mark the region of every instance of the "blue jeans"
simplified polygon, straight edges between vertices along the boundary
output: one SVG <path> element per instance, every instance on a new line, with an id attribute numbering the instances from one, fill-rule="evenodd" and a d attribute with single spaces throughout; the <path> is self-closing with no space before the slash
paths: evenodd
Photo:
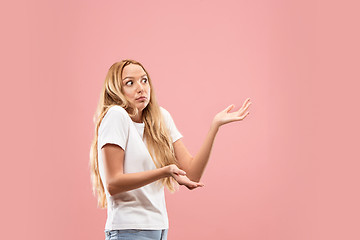
<path id="1" fill-rule="evenodd" d="M 154 230 L 134 229 L 124 229 L 122 230 L 105 230 L 105 240 L 167 240 L 167 237 L 168 229 L 158 230 Z"/>

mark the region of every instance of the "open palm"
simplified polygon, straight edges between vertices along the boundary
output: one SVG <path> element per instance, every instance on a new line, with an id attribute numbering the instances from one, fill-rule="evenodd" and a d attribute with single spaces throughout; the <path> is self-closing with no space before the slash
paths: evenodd
<path id="1" fill-rule="evenodd" d="M 248 99 L 246 99 L 241 108 L 237 111 L 230 113 L 229 112 L 234 106 L 234 104 L 232 104 L 222 111 L 217 114 L 216 115 L 213 120 L 214 124 L 218 125 L 216 126 L 220 126 L 222 125 L 230 122 L 243 120 L 249 113 L 247 110 L 251 104 L 250 99 L 249 97 Z"/>

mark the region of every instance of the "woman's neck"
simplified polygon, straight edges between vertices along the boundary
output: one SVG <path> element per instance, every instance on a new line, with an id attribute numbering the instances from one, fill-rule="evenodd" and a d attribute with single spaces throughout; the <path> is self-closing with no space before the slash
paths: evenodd
<path id="1" fill-rule="evenodd" d="M 133 122 L 140 123 L 142 123 L 142 116 L 140 111 L 139 114 L 134 117 L 131 118 Z"/>

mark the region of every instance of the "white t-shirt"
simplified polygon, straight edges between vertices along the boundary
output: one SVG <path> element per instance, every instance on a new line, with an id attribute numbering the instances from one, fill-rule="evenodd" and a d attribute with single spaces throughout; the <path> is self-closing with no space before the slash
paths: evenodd
<path id="1" fill-rule="evenodd" d="M 165 201 L 164 188 L 163 184 L 156 184 L 156 181 L 139 188 L 116 194 L 111 196 L 106 188 L 106 181 L 101 150 L 106 143 L 110 143 L 118 145 L 125 151 L 124 162 L 124 173 L 133 173 L 156 169 L 155 165 L 146 146 L 146 142 L 143 141 L 143 135 L 145 123 L 134 123 L 123 107 L 117 105 L 110 108 L 104 117 L 99 127 L 98 138 L 98 159 L 100 176 L 104 186 L 108 206 L 107 211 L 107 218 L 105 228 L 106 230 L 125 229 L 140 229 L 159 230 L 169 228 L 168 218 Z M 172 138 L 174 142 L 183 137 L 177 129 L 169 112 L 160 106 L 161 111 Z"/>

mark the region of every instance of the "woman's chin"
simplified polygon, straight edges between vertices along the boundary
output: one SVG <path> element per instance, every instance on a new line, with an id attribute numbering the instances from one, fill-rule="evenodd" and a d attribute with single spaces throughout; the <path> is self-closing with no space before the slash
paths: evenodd
<path id="1" fill-rule="evenodd" d="M 140 112 L 141 111 L 147 107 L 148 103 L 144 103 L 146 102 L 139 104 L 137 104 L 137 107 Z"/>

